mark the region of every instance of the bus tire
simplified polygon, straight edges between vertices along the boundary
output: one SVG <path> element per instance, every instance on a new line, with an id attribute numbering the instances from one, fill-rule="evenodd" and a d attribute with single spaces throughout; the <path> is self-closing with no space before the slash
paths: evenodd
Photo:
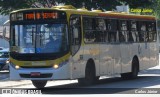
<path id="1" fill-rule="evenodd" d="M 132 63 L 132 72 L 126 73 L 122 73 L 121 76 L 122 79 L 136 79 L 138 77 L 139 67 L 139 63 L 137 58 L 133 58 Z"/>
<path id="2" fill-rule="evenodd" d="M 44 88 L 47 83 L 47 80 L 32 80 L 32 83 L 36 88 L 41 89 L 39 88 Z"/>
<path id="3" fill-rule="evenodd" d="M 99 77 L 96 77 L 96 74 L 94 62 L 89 62 L 89 65 L 88 62 L 86 67 L 85 74 L 85 78 L 82 78 L 78 79 L 78 83 L 81 85 L 85 85 L 86 86 L 91 85 L 95 83 L 99 80 Z"/>

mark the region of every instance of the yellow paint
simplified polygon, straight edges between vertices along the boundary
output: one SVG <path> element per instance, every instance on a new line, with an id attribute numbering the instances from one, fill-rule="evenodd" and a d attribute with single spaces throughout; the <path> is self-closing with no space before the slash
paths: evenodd
<path id="1" fill-rule="evenodd" d="M 38 61 L 19 61 L 14 59 L 10 57 L 10 62 L 14 64 L 14 65 L 21 66 L 31 67 L 32 66 L 53 66 L 55 64 L 60 64 L 60 63 L 65 61 L 69 59 L 70 55 L 70 53 L 67 54 L 60 58 L 54 60 L 50 60 Z"/>
<path id="2" fill-rule="evenodd" d="M 95 49 L 97 48 L 93 49 L 90 49 L 89 51 L 91 55 L 98 55 L 100 53 L 99 49 Z"/>

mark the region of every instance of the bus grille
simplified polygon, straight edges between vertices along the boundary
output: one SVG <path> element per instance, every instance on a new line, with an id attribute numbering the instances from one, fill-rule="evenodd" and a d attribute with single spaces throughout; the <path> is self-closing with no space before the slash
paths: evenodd
<path id="1" fill-rule="evenodd" d="M 51 68 L 53 66 L 19 66 L 22 68 Z"/>
<path id="2" fill-rule="evenodd" d="M 19 75 L 23 78 L 48 78 L 52 77 L 53 74 L 49 73 L 47 74 L 42 74 L 39 76 L 31 76 L 31 74 L 21 74 Z"/>

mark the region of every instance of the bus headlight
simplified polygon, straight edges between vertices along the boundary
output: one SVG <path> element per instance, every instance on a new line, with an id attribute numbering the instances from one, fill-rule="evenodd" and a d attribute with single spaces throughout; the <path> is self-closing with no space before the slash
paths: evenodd
<path id="1" fill-rule="evenodd" d="M 59 68 L 59 65 L 58 64 L 54 64 L 53 67 L 55 69 Z"/>
<path id="2" fill-rule="evenodd" d="M 21 67 L 17 65 L 16 64 L 15 69 L 19 69 Z"/>
<path id="3" fill-rule="evenodd" d="M 63 62 L 62 62 L 59 64 L 53 64 L 53 68 L 56 69 L 57 69 L 67 64 L 68 62 L 68 60 L 67 60 Z"/>
<path id="4" fill-rule="evenodd" d="M 9 65 L 15 69 L 18 69 L 16 70 L 21 69 L 21 67 L 17 65 L 15 65 L 11 62 L 9 62 Z"/>

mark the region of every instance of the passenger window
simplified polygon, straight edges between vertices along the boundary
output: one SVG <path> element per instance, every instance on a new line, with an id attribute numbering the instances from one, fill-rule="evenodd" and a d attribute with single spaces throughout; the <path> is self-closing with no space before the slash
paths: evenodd
<path id="1" fill-rule="evenodd" d="M 83 22 L 84 28 L 83 26 L 84 30 L 84 39 L 85 43 L 94 43 L 105 42 L 106 28 L 105 20 L 101 18 L 91 18 L 85 17 L 83 18 Z"/>
<path id="2" fill-rule="evenodd" d="M 120 42 L 128 42 L 128 36 L 129 38 L 128 32 L 127 21 L 123 20 L 121 20 L 120 23 L 119 28 L 120 26 L 119 39 L 120 37 Z"/>
<path id="3" fill-rule="evenodd" d="M 105 20 L 103 19 L 97 18 L 96 21 L 95 27 L 96 25 L 95 29 L 96 28 L 94 32 L 95 34 L 95 42 L 105 42 L 105 37 L 104 36 L 106 32 L 106 27 Z"/>
<path id="4" fill-rule="evenodd" d="M 156 27 L 154 22 L 148 22 L 148 28 L 147 26 L 148 30 L 148 37 L 149 41 L 152 41 L 150 42 L 155 41 L 156 41 L 156 36 L 157 38 L 156 33 Z"/>
<path id="5" fill-rule="evenodd" d="M 129 34 L 130 38 L 129 36 L 129 41 L 136 42 L 140 41 L 139 40 L 139 38 L 137 28 L 137 22 L 135 21 L 131 21 L 130 24 L 130 34 L 129 32 L 130 36 Z"/>
<path id="6" fill-rule="evenodd" d="M 148 38 L 147 37 L 146 27 L 146 23 L 144 22 L 139 22 L 139 39 L 140 37 L 139 41 L 142 42 L 147 41 Z"/>
<path id="7" fill-rule="evenodd" d="M 93 18 L 89 18 L 85 17 L 83 19 L 83 23 L 84 27 L 83 25 L 84 31 L 84 42 L 87 43 L 93 43 L 95 40 L 94 25 L 92 24 L 94 23 L 94 19 Z"/>
<path id="8" fill-rule="evenodd" d="M 107 30 L 108 34 L 107 32 L 108 38 L 108 42 L 114 43 L 112 42 L 118 42 L 119 40 L 118 33 L 117 20 L 112 19 L 110 20 L 105 21 L 107 22 Z"/>

